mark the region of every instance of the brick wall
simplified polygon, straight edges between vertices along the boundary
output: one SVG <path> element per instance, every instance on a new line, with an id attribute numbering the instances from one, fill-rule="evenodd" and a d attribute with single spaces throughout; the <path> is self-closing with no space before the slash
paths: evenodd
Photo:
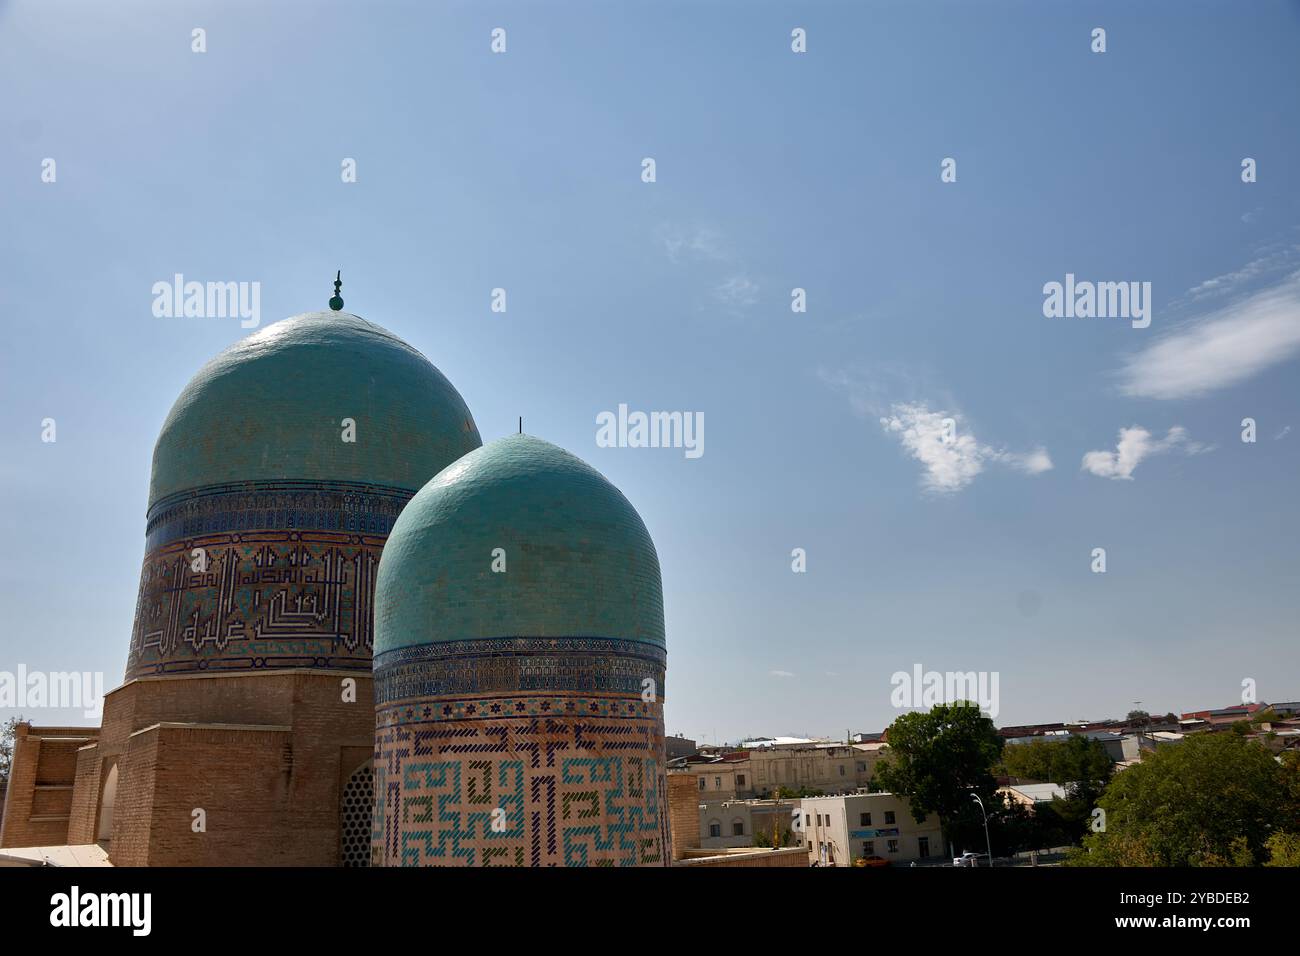
<path id="1" fill-rule="evenodd" d="M 109 853 L 115 865 L 211 866 L 311 864 L 314 846 L 322 839 L 319 823 L 310 812 L 300 815 L 292 797 L 292 734 L 287 730 L 160 725 L 132 736 L 121 774 L 125 777 L 152 776 L 152 786 L 120 786 Z M 202 810 L 202 827 L 196 831 L 196 810 Z"/>
<path id="2" fill-rule="evenodd" d="M 698 784 L 694 775 L 679 773 L 667 774 L 670 830 L 673 861 L 681 860 L 687 849 L 700 847 Z"/>
<path id="3" fill-rule="evenodd" d="M 373 684 L 370 675 L 305 672 L 138 679 L 106 695 L 103 732 L 96 752 L 100 775 L 113 759 L 118 761 L 119 780 L 109 853 L 114 865 L 337 865 L 339 857 L 340 793 L 346 778 L 374 752 Z M 75 797 L 79 833 L 85 832 L 92 783 L 97 807 L 100 782 L 87 770 Z M 193 834 L 191 812 L 196 808 L 207 810 L 207 834 Z M 355 680 L 355 701 L 343 701 L 343 678 Z"/>
<path id="4" fill-rule="evenodd" d="M 119 778 L 110 843 L 110 861 L 117 866 L 143 866 L 149 863 L 149 832 L 152 816 L 158 738 L 156 733 L 144 732 L 130 738 L 130 745 L 118 756 Z"/>
<path id="5" fill-rule="evenodd" d="M 97 815 L 100 792 L 101 768 L 98 745 L 85 745 L 78 751 L 73 798 L 71 804 L 67 841 L 71 845 L 86 845 L 97 842 Z"/>
<path id="6" fill-rule="evenodd" d="M 97 733 L 95 728 L 37 727 L 24 723 L 17 726 L 7 799 L 0 828 L 0 847 L 17 847 L 59 845 L 67 843 L 79 748 Z"/>

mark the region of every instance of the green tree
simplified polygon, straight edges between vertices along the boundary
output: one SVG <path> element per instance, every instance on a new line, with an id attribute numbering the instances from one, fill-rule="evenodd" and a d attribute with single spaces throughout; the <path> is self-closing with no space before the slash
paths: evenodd
<path id="1" fill-rule="evenodd" d="M 1009 745 L 1003 752 L 1003 766 L 1009 775 L 1064 785 L 1082 782 L 1095 782 L 1104 786 L 1112 776 L 1113 764 L 1101 742 L 1080 736 L 1072 735 L 1065 738 L 1046 738 L 1023 744 Z"/>
<path id="2" fill-rule="evenodd" d="M 1273 834 L 1265 843 L 1270 856 L 1264 865 L 1268 867 L 1300 867 L 1300 834 L 1281 832 Z"/>
<path id="3" fill-rule="evenodd" d="M 1093 810 L 1114 772 L 1113 765 L 1101 741 L 1073 735 L 1065 738 L 1046 739 L 1008 746 L 1003 753 L 1003 767 L 1009 775 L 1060 784 L 1065 788 L 1066 796 L 1035 807 L 1039 823 L 1038 847 L 1079 843 L 1090 829 Z"/>
<path id="4" fill-rule="evenodd" d="M 777 786 L 775 793 L 775 798 L 780 799 L 797 799 L 824 796 L 824 792 L 818 789 L 802 786 L 797 790 L 782 786 Z"/>
<path id="5" fill-rule="evenodd" d="M 910 712 L 898 717 L 888 729 L 889 749 L 875 767 L 874 780 L 883 789 L 908 798 L 912 814 L 919 820 L 935 813 L 949 840 L 962 845 L 984 845 L 983 819 L 970 794 L 977 793 L 992 816 L 1003 804 L 996 794 L 997 784 L 992 772 L 1002 754 L 1003 742 L 990 719 L 982 715 L 975 704 L 961 702 L 935 705 L 929 712 Z"/>
<path id="6" fill-rule="evenodd" d="M 1117 775 L 1097 801 L 1105 813 L 1106 831 L 1086 836 L 1083 849 L 1067 862 L 1077 865 L 1128 866 L 1201 866 L 1261 864 L 1267 856 L 1267 839 L 1295 817 L 1296 807 L 1287 790 L 1284 769 L 1265 748 L 1236 734 L 1192 735 L 1176 746 L 1160 748 L 1137 765 Z"/>
<path id="7" fill-rule="evenodd" d="M 757 847 L 772 848 L 772 832 L 768 829 L 759 827 L 755 832 L 753 841 L 753 845 Z M 795 845 L 795 840 L 793 832 L 789 829 L 782 829 L 780 835 L 781 842 L 780 847 L 789 847 Z"/>
<path id="8" fill-rule="evenodd" d="M 1295 806 L 1297 817 L 1294 822 L 1300 829 L 1300 750 L 1289 750 L 1280 755 L 1279 760 L 1284 785 L 1289 799 Z"/>
<path id="9" fill-rule="evenodd" d="M 0 789 L 6 789 L 11 770 L 16 730 L 17 725 L 26 720 L 21 714 L 6 721 L 0 729 Z"/>

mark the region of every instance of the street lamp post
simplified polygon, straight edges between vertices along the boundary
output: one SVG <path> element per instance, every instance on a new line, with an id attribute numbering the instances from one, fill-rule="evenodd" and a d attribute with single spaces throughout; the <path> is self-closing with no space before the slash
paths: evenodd
<path id="1" fill-rule="evenodd" d="M 991 842 L 989 835 L 987 813 L 982 801 L 977 793 L 972 792 L 971 796 L 979 806 L 983 817 L 986 836 L 986 846 L 988 854 L 990 869 L 993 865 L 993 859 L 991 851 Z"/>

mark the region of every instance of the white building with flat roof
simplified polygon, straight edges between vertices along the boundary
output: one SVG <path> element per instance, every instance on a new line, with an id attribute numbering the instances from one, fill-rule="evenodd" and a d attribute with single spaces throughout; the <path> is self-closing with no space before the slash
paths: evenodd
<path id="1" fill-rule="evenodd" d="M 912 816 L 907 799 L 890 793 L 857 793 L 837 796 L 803 798 L 801 802 L 803 817 L 803 839 L 809 849 L 810 861 L 822 866 L 853 866 L 855 860 L 867 857 L 877 857 L 893 864 L 905 864 L 915 860 L 924 860 L 946 856 L 939 819 L 935 816 L 919 821 Z"/>

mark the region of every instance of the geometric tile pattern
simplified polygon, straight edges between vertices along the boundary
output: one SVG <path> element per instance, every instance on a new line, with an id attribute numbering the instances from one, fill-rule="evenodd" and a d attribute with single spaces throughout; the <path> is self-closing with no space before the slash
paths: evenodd
<path id="1" fill-rule="evenodd" d="M 375 817 L 371 840 L 373 866 L 613 866 L 666 865 L 668 844 L 663 717 L 664 649 L 640 642 L 584 638 L 509 638 L 436 644 L 385 652 L 376 658 Z"/>
<path id="2" fill-rule="evenodd" d="M 373 866 L 616 866 L 665 865 L 668 842 L 662 704 L 647 704 L 644 716 L 588 718 L 538 716 L 387 724 L 377 730 L 375 770 L 376 813 L 372 841 Z"/>

